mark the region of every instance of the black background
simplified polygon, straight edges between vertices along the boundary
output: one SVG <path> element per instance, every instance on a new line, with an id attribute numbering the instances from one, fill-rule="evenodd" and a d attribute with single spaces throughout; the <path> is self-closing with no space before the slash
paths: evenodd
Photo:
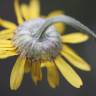
<path id="1" fill-rule="evenodd" d="M 84 82 L 84 86 L 80 89 L 73 88 L 72 86 L 67 83 L 65 79 L 61 76 L 60 86 L 59 86 L 55 89 L 50 88 L 50 87 L 47 82 L 45 74 L 44 79 L 38 86 L 35 86 L 31 80 L 30 75 L 25 75 L 24 79 L 20 87 L 17 91 L 14 91 L 10 90 L 10 86 L 9 84 L 10 80 L 10 76 L 11 70 L 15 62 L 16 58 L 16 57 L 9 58 L 5 60 L 0 60 L 0 96 L 96 96 L 96 42 L 93 38 L 89 38 L 91 39 L 87 42 L 79 45 L 80 44 L 74 45 L 69 45 L 74 48 L 74 50 L 88 62 L 92 67 L 92 71 L 90 72 L 84 72 L 74 68 L 78 73 L 80 75 Z M 69 15 L 76 18 L 89 27 L 95 32 L 96 30 L 96 0 L 41 0 L 41 14 L 46 15 L 51 12 L 58 9 L 63 10 L 65 14 Z M 13 4 L 14 0 L 0 0 L 0 17 L 2 17 L 4 19 L 12 21 L 16 23 L 16 18 Z M 28 3 L 29 0 L 21 0 L 20 3 L 24 2 Z"/>

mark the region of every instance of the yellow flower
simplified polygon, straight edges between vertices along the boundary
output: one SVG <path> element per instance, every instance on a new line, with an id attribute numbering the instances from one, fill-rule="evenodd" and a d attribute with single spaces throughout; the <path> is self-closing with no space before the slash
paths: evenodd
<path id="1" fill-rule="evenodd" d="M 16 16 L 17 18 L 18 26 L 12 22 L 1 19 L 0 20 L 0 26 L 2 26 L 7 29 L 1 30 L 0 35 L 0 59 L 4 59 L 11 56 L 18 55 L 17 61 L 16 62 L 11 73 L 10 82 L 10 86 L 12 90 L 14 90 L 18 89 L 22 81 L 24 74 L 29 72 L 32 74 L 32 78 L 35 84 L 37 84 L 38 81 L 42 80 L 42 70 L 41 70 L 43 67 L 47 69 L 47 77 L 49 85 L 53 88 L 54 88 L 59 85 L 59 76 L 58 69 L 60 72 L 69 83 L 73 86 L 77 88 L 79 88 L 84 84 L 79 76 L 68 63 L 69 62 L 70 64 L 84 71 L 90 71 L 90 66 L 78 55 L 69 47 L 68 48 L 67 44 L 74 44 L 81 43 L 87 40 L 88 40 L 88 36 L 82 33 L 78 32 L 64 35 L 63 33 L 64 31 L 64 24 L 60 23 L 53 25 L 55 26 L 54 28 L 52 27 L 49 28 L 49 32 L 52 28 L 51 36 L 50 34 L 47 35 L 50 35 L 50 39 L 49 36 L 46 41 L 47 43 L 49 39 L 49 42 L 46 47 L 50 48 L 50 46 L 54 49 L 50 50 L 53 56 L 49 56 L 50 54 L 41 55 L 44 53 L 42 52 L 49 53 L 45 50 L 46 51 L 43 51 L 39 47 L 37 51 L 34 51 L 35 50 L 34 45 L 37 49 L 36 43 L 37 45 L 36 41 L 34 44 L 34 34 L 36 33 L 32 33 L 33 38 L 29 37 L 31 38 L 27 37 L 30 35 L 24 35 L 27 34 L 31 34 L 31 32 L 25 33 L 29 30 L 23 30 L 23 32 L 22 33 L 22 28 L 27 27 L 29 27 L 27 23 L 33 24 L 34 21 L 34 24 L 39 22 L 39 25 L 42 24 L 43 20 L 39 18 L 44 18 L 46 17 L 41 15 L 40 14 L 40 5 L 38 0 L 30 0 L 30 4 L 29 5 L 23 4 L 22 3 L 20 7 L 18 1 L 19 0 L 15 0 L 14 4 Z M 51 13 L 45 18 L 58 15 L 63 14 L 62 11 L 56 11 Z M 25 45 L 27 38 L 29 42 L 29 40 L 33 40 L 32 43 L 34 46 L 31 46 L 27 44 L 27 42 Z M 56 30 L 60 32 L 61 36 L 57 35 L 59 33 L 55 33 L 53 32 L 55 27 L 56 27 Z M 58 45 L 57 44 L 57 48 L 58 49 L 54 48 L 54 41 L 55 43 L 59 42 L 60 46 Z M 34 31 L 37 27 L 38 29 L 38 25 L 34 26 L 32 25 L 34 30 L 31 31 Z M 51 38 L 52 34 L 54 35 L 55 34 L 54 38 Z M 32 47 L 34 50 L 32 51 L 29 50 L 31 50 L 30 48 Z M 33 22 L 30 22 L 30 19 L 32 19 Z M 52 52 L 54 52 L 55 56 L 54 57 Z M 27 53 L 30 54 L 32 55 L 27 55 Z M 65 59 L 66 57 L 66 59 L 68 62 L 66 62 Z M 41 39 L 41 43 L 42 41 L 44 39 Z M 42 54 L 40 52 L 39 54 L 40 50 L 41 50 Z M 33 53 L 34 54 L 36 55 L 34 57 Z M 23 42 L 24 39 L 24 43 L 21 43 Z M 20 32 L 20 33 L 18 32 L 19 30 Z M 39 41 L 38 45 L 40 43 Z M 21 36 L 22 38 L 19 37 Z M 21 42 L 18 41 L 23 41 Z M 35 52 L 36 52 L 38 53 L 34 53 Z M 59 40 L 60 38 L 60 42 Z"/>

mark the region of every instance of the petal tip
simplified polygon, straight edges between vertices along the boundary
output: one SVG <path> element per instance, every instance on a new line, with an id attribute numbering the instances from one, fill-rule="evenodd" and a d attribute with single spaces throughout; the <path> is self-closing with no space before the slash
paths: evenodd
<path id="1" fill-rule="evenodd" d="M 82 34 L 85 39 L 85 41 L 89 39 L 89 36 L 85 34 Z"/>
<path id="2" fill-rule="evenodd" d="M 86 71 L 91 71 L 91 66 L 89 66 L 91 65 L 87 66 L 86 70 L 87 69 Z"/>
<path id="3" fill-rule="evenodd" d="M 88 64 L 86 64 L 83 71 L 91 71 L 91 66 Z"/>
<path id="4" fill-rule="evenodd" d="M 78 86 L 74 86 L 79 89 L 80 88 L 83 86 L 83 83 L 82 80 Z"/>

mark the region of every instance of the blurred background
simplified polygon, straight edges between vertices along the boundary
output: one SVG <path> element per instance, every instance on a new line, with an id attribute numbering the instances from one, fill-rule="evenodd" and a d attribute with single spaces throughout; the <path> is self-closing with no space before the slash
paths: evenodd
<path id="1" fill-rule="evenodd" d="M 0 60 L 0 96 L 96 96 L 96 42 L 93 38 L 89 38 L 91 39 L 85 43 L 74 45 L 70 45 L 74 50 L 88 62 L 92 67 L 92 71 L 90 72 L 85 72 L 81 71 L 78 69 L 74 68 L 84 81 L 84 85 L 81 89 L 77 89 L 73 87 L 69 84 L 66 81 L 62 76 L 60 76 L 61 78 L 60 84 L 57 88 L 53 89 L 49 86 L 46 79 L 46 75 L 44 74 L 45 75 L 42 82 L 37 86 L 35 86 L 31 80 L 31 79 L 30 75 L 25 75 L 24 79 L 20 88 L 16 91 L 14 91 L 10 90 L 10 84 L 9 86 L 10 80 L 10 75 L 11 71 L 16 59 L 16 57 L 9 58 L 5 60 Z M 77 19 L 87 26 L 95 32 L 96 30 L 96 11 L 95 13 L 96 7 L 96 0 L 40 0 L 41 4 L 41 13 L 42 15 L 46 15 L 51 12 L 60 9 L 58 10 L 63 10 L 65 14 L 69 15 Z M 16 23 L 16 18 L 14 10 L 14 5 L 13 7 L 14 0 L 0 0 L 0 19 L 1 17 L 4 19 L 9 20 Z M 20 0 L 20 3 L 24 2 L 28 4 L 29 0 Z M 70 30 L 66 30 L 66 32 L 73 32 Z M 44 72 L 46 71 L 44 70 L 43 70 Z"/>

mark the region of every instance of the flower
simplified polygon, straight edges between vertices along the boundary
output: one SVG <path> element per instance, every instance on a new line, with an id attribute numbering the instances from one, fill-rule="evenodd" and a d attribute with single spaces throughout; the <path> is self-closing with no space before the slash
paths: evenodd
<path id="1" fill-rule="evenodd" d="M 53 88 L 54 88 L 59 85 L 59 74 L 58 69 L 60 72 L 69 83 L 73 86 L 77 88 L 79 88 L 83 85 L 83 81 L 82 80 L 79 76 L 68 63 L 68 62 L 72 65 L 84 71 L 90 71 L 91 69 L 89 65 L 77 54 L 67 45 L 70 44 L 76 44 L 84 42 L 87 40 L 88 40 L 88 35 L 82 34 L 84 33 L 78 32 L 64 35 L 66 34 L 62 33 L 64 32 L 64 24 L 60 23 L 52 25 L 54 26 L 49 27 L 45 34 L 40 37 L 40 41 L 36 41 L 36 35 L 37 37 L 39 33 L 36 33 L 39 27 L 41 27 L 44 22 L 45 22 L 45 16 L 41 16 L 40 13 L 40 5 L 38 0 L 30 0 L 30 4 L 29 6 L 23 3 L 20 7 L 19 4 L 18 0 L 15 0 L 14 4 L 16 16 L 17 18 L 18 26 L 10 21 L 4 20 L 0 18 L 0 26 L 1 26 L 7 29 L 5 29 L 1 30 L 0 35 L 0 59 L 4 59 L 9 57 L 17 55 L 18 57 L 16 62 L 14 66 L 13 67 L 10 78 L 10 86 L 12 90 L 17 90 L 19 87 L 23 79 L 25 73 L 31 73 L 34 83 L 37 84 L 37 82 L 42 80 L 42 68 L 46 68 L 47 70 L 47 77 L 49 85 Z M 58 15 L 63 14 L 62 11 L 56 11 L 54 12 L 49 14 L 46 18 Z M 65 61 L 65 57 L 67 61 L 69 61 L 67 62 Z"/>

